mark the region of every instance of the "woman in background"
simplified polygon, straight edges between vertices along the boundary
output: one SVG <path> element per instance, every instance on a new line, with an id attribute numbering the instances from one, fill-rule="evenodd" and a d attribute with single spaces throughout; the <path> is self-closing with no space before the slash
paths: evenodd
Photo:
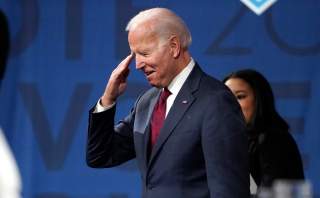
<path id="1" fill-rule="evenodd" d="M 249 147 L 250 173 L 258 187 L 261 186 L 270 187 L 275 179 L 292 179 L 297 180 L 304 179 L 303 167 L 301 157 L 295 141 L 289 132 L 289 127 L 285 120 L 279 115 L 275 108 L 274 99 L 271 87 L 267 80 L 259 73 L 253 70 L 248 69 L 246 70 L 242 70 L 232 73 L 226 77 L 223 81 L 231 90 L 240 104 L 248 129 Z"/>

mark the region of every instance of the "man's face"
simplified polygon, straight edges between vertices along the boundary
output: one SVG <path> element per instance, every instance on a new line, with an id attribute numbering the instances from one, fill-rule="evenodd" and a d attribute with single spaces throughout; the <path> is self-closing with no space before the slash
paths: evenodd
<path id="1" fill-rule="evenodd" d="M 129 45 L 132 52 L 134 53 L 136 62 L 136 68 L 142 71 L 151 85 L 160 88 L 168 86 L 171 81 L 178 73 L 174 63 L 174 59 L 172 54 L 172 50 L 170 47 L 170 42 L 160 42 L 159 38 L 155 34 L 149 33 L 147 28 L 139 28 L 129 32 L 128 37 Z"/>

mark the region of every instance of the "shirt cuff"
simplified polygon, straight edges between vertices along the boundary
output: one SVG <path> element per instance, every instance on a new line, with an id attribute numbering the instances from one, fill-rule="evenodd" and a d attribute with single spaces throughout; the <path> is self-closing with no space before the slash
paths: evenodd
<path id="1" fill-rule="evenodd" d="M 102 106 L 101 103 L 101 99 L 99 99 L 95 107 L 95 111 L 94 109 L 93 113 L 98 113 L 106 111 L 112 108 L 113 106 L 114 108 L 115 102 L 111 105 L 106 107 Z"/>

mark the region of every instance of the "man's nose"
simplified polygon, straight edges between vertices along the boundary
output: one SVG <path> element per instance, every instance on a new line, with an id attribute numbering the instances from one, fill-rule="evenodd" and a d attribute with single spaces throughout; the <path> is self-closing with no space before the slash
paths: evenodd
<path id="1" fill-rule="evenodd" d="M 138 70 L 143 68 L 145 64 L 143 58 L 144 57 L 140 57 L 142 56 L 136 54 L 135 58 L 136 64 L 136 69 L 138 69 Z"/>

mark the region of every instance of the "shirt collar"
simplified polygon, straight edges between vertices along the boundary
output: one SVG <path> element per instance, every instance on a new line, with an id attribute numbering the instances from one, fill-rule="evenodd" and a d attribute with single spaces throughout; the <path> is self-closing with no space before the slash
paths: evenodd
<path id="1" fill-rule="evenodd" d="M 180 90 L 182 87 L 187 78 L 191 72 L 195 65 L 195 63 L 193 59 L 191 57 L 191 59 L 187 66 L 172 80 L 168 87 L 168 89 L 173 95 L 177 95 Z"/>

